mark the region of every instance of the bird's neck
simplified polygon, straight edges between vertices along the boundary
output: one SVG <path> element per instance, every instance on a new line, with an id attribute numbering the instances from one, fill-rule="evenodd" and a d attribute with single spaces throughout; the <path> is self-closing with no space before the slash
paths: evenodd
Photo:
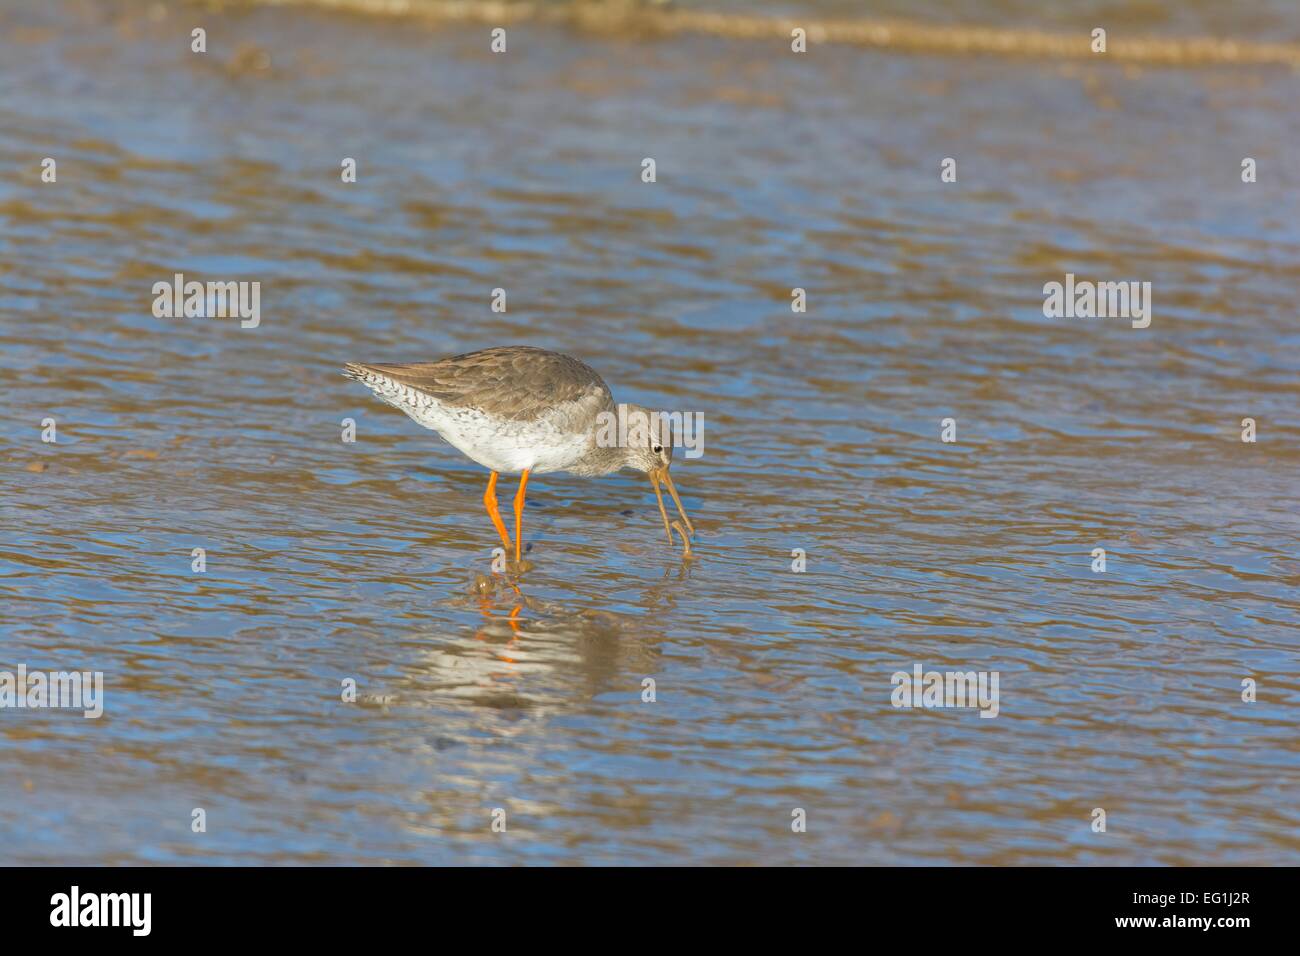
<path id="1" fill-rule="evenodd" d="M 569 469 L 575 474 L 592 476 L 609 474 L 617 471 L 628 465 L 629 454 L 627 448 L 619 447 L 603 447 L 595 444 L 590 453 L 583 460 L 580 467 Z"/>

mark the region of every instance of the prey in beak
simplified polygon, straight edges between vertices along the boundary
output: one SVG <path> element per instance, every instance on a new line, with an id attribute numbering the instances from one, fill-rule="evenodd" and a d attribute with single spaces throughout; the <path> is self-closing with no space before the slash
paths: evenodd
<path id="1" fill-rule="evenodd" d="M 667 466 L 663 466 L 647 472 L 654 490 L 670 546 L 673 542 L 672 527 L 676 526 L 683 537 L 683 545 L 687 554 L 691 553 L 688 538 L 694 534 L 694 528 L 685 511 Z M 681 517 L 681 522 L 670 522 L 664 503 L 660 485 L 661 481 L 667 488 Z M 684 523 L 685 530 L 681 529 Z"/>

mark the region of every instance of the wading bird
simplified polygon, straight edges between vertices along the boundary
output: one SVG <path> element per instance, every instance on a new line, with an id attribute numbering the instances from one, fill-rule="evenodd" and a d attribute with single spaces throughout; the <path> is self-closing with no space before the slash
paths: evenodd
<path id="1" fill-rule="evenodd" d="M 532 347 L 510 346 L 486 349 L 429 363 L 381 364 L 346 363 L 343 374 L 368 386 L 380 399 L 401 410 L 490 472 L 483 502 L 508 554 L 513 547 L 498 508 L 495 488 L 499 473 L 520 474 L 520 484 L 514 500 L 515 525 L 514 556 L 517 563 L 522 557 L 522 517 L 529 475 L 564 471 L 583 476 L 604 475 L 628 468 L 648 474 L 670 543 L 676 526 L 689 555 L 688 535 L 695 533 L 669 474 L 673 437 L 666 418 L 637 405 L 617 406 L 607 385 L 593 369 L 568 355 Z M 659 484 L 666 485 L 683 521 L 670 523 Z M 619 440 L 610 440 L 612 419 L 629 425 L 617 430 Z"/>

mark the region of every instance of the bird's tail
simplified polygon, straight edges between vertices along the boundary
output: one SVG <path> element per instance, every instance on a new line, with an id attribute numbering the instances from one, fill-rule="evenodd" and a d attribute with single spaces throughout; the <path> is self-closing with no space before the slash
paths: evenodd
<path id="1" fill-rule="evenodd" d="M 395 380 L 381 368 L 359 363 L 350 362 L 345 364 L 342 373 L 345 377 L 359 382 L 366 386 L 380 399 L 409 413 L 410 407 L 414 404 L 421 404 L 414 391 Z"/>
<path id="2" fill-rule="evenodd" d="M 345 364 L 342 373 L 347 378 L 363 382 L 373 375 L 373 371 L 367 366 L 363 364 L 350 362 Z"/>

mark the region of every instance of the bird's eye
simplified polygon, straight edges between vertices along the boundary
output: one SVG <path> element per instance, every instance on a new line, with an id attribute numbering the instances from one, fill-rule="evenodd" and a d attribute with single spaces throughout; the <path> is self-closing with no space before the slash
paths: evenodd
<path id="1" fill-rule="evenodd" d="M 653 445 L 652 451 L 657 454 L 661 454 L 664 448 L 660 445 Z"/>

